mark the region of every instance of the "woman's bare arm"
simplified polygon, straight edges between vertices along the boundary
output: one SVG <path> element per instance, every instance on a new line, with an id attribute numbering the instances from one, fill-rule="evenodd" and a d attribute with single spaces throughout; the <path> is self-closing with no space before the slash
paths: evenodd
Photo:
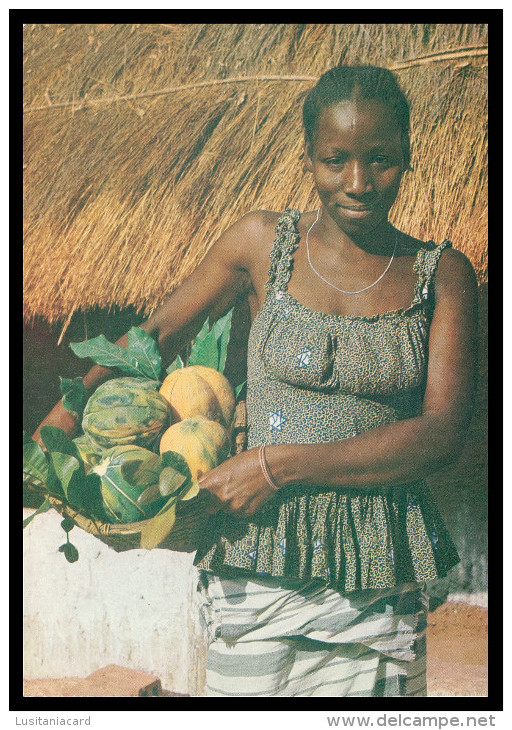
<path id="1" fill-rule="evenodd" d="M 242 292 L 251 288 L 250 268 L 253 264 L 254 253 L 257 249 L 254 244 L 261 237 L 264 213 L 254 212 L 243 217 L 229 228 L 210 249 L 199 266 L 167 299 L 163 305 L 139 327 L 157 336 L 163 361 L 170 362 L 175 356 L 196 334 L 210 311 L 229 307 Z M 60 400 L 38 427 L 33 436 L 34 440 L 40 441 L 40 429 L 42 425 L 57 425 L 72 437 L 78 430 L 78 424 Z M 114 370 L 95 364 L 82 379 L 89 393 L 106 380 L 114 376 Z M 127 347 L 126 333 L 116 343 L 122 346 Z"/>

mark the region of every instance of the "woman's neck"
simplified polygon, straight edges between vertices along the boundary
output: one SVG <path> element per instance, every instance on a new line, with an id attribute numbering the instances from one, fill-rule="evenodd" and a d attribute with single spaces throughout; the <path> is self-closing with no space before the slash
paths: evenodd
<path id="1" fill-rule="evenodd" d="M 317 223 L 314 226 L 312 232 L 321 238 L 326 246 L 330 246 L 338 251 L 340 255 L 353 256 L 363 252 L 372 255 L 390 256 L 394 249 L 396 238 L 396 230 L 388 220 L 384 221 L 376 228 L 370 232 L 359 235 L 345 233 L 322 206 Z"/>

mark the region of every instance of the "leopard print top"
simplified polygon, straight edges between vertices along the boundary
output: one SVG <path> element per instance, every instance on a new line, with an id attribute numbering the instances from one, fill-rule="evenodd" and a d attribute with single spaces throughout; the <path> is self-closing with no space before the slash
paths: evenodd
<path id="1" fill-rule="evenodd" d="M 372 316 L 336 316 L 308 309 L 286 291 L 299 238 L 297 230 L 298 211 L 286 210 L 277 224 L 265 302 L 253 321 L 249 338 L 247 404 L 249 448 L 264 444 L 322 442 L 353 437 L 372 428 L 416 415 L 420 413 L 426 380 L 428 331 L 433 309 L 433 289 L 435 273 L 441 253 L 451 243 L 425 244 L 418 252 L 414 266 L 417 277 L 414 296 L 409 307 Z M 251 519 L 241 519 L 222 513 L 210 519 L 204 544 L 195 557 L 197 567 L 219 573 L 235 571 L 274 577 L 318 578 L 342 591 L 391 587 L 404 582 L 429 580 L 443 576 L 460 560 L 424 481 L 417 481 L 391 488 L 360 490 L 318 487 L 284 487 Z"/>

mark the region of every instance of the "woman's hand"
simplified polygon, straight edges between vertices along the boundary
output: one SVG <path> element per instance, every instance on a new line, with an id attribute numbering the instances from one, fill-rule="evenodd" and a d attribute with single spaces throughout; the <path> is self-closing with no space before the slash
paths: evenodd
<path id="1" fill-rule="evenodd" d="M 209 492 L 211 496 L 209 511 L 213 513 L 220 510 L 242 517 L 251 516 L 276 494 L 276 490 L 269 485 L 263 475 L 258 456 L 258 449 L 251 449 L 228 459 L 199 479 L 200 488 Z"/>

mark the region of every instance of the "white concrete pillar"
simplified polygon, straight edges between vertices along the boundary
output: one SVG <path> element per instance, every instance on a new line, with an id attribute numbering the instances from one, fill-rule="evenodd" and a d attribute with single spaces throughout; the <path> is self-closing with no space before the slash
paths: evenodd
<path id="1" fill-rule="evenodd" d="M 76 526 L 70 533 L 70 540 L 79 550 L 79 560 L 71 565 L 57 549 L 67 539 L 60 525 L 62 518 L 56 511 L 51 510 L 36 517 L 24 531 L 24 677 L 28 679 L 74 676 L 84 677 L 103 666 L 113 663 L 158 675 L 165 689 L 197 696 L 204 695 L 205 667 L 205 642 L 195 603 L 197 571 L 192 565 L 193 555 L 165 550 L 134 550 L 118 553 Z M 24 509 L 24 518 L 34 511 Z"/>

